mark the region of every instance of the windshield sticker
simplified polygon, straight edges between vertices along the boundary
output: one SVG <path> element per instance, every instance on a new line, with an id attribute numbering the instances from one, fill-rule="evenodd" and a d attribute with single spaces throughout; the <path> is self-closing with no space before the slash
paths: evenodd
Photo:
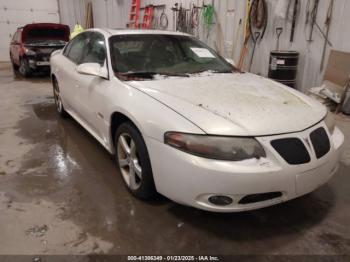
<path id="1" fill-rule="evenodd" d="M 208 49 L 204 48 L 190 48 L 198 57 L 203 58 L 215 58 L 215 57 Z"/>

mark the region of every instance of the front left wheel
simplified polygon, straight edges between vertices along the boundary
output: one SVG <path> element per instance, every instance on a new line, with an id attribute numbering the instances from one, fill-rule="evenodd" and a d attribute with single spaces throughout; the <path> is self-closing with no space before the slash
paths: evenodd
<path id="1" fill-rule="evenodd" d="M 32 70 L 31 70 L 27 59 L 23 58 L 20 59 L 19 72 L 20 72 L 22 76 L 26 77 L 30 77 L 32 73 Z"/>
<path id="2" fill-rule="evenodd" d="M 10 58 L 12 67 L 14 71 L 18 71 L 19 67 L 17 64 L 16 65 L 13 59 L 11 52 L 10 54 Z"/>
<path id="3" fill-rule="evenodd" d="M 65 110 L 63 106 L 62 99 L 60 93 L 60 91 L 58 83 L 56 79 L 54 79 L 52 80 L 53 86 L 53 90 L 55 105 L 56 105 L 56 109 L 58 113 L 61 117 L 67 117 L 68 113 Z"/>
<path id="4" fill-rule="evenodd" d="M 140 133 L 134 125 L 130 122 L 125 122 L 118 127 L 115 136 L 116 160 L 116 164 L 129 191 L 138 198 L 143 199 L 151 199 L 156 193 L 150 161 L 146 145 Z"/>

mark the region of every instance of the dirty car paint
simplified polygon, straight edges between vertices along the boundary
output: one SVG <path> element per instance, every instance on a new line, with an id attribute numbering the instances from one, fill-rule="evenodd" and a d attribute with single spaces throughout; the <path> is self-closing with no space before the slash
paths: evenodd
<path id="1" fill-rule="evenodd" d="M 214 74 L 203 76 L 195 76 L 188 78 L 171 78 L 149 81 L 129 82 L 129 84 L 139 89 L 167 105 L 187 118 L 209 134 L 247 136 L 256 136 L 269 135 L 301 131 L 321 121 L 326 113 L 326 108 L 317 102 L 294 90 L 272 81 L 249 73 L 242 74 L 236 73 L 234 74 Z"/>

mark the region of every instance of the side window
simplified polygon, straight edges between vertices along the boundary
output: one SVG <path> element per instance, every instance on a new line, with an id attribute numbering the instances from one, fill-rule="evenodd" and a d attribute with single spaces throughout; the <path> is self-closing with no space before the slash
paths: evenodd
<path id="1" fill-rule="evenodd" d="M 72 39 L 71 41 L 67 43 L 63 51 L 63 55 L 67 57 L 69 51 L 73 41 Z"/>
<path id="2" fill-rule="evenodd" d="M 105 62 L 106 58 L 106 47 L 105 40 L 104 36 L 98 33 L 90 32 L 87 38 L 86 44 L 86 48 L 84 49 L 84 53 L 82 58 L 81 63 L 97 63 L 103 66 Z"/>
<path id="3" fill-rule="evenodd" d="M 79 64 L 81 63 L 81 59 L 83 55 L 85 47 L 86 47 L 86 34 L 80 34 L 74 38 L 68 45 L 66 50 L 65 51 L 65 56 L 71 60 L 73 62 L 77 64 Z"/>

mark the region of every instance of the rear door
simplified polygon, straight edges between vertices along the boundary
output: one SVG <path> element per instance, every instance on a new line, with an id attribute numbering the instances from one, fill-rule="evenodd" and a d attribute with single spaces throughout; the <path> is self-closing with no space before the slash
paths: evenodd
<path id="1" fill-rule="evenodd" d="M 13 61 L 17 64 L 19 64 L 19 58 L 20 40 L 20 32 L 17 30 L 13 37 L 11 42 L 10 51 Z"/>

